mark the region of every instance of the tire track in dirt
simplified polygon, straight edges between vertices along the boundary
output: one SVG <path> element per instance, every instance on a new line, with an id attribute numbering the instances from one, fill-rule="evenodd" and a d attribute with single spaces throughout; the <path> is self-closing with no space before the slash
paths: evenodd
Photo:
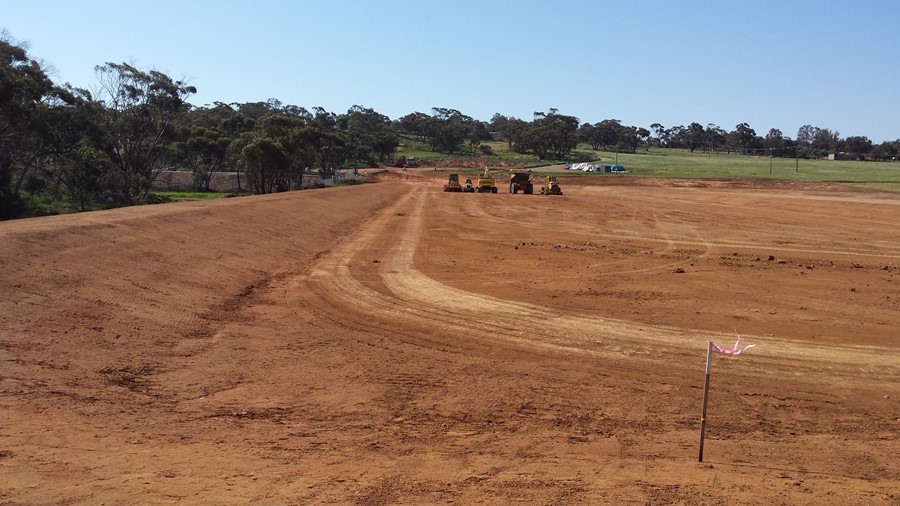
<path id="1" fill-rule="evenodd" d="M 858 256 L 892 260 L 900 256 L 900 241 L 877 241 L 878 245 L 884 248 L 885 252 L 875 252 L 864 249 L 824 249 L 815 243 L 808 246 L 772 244 L 762 244 L 743 241 L 718 239 L 713 241 L 704 241 L 700 243 L 703 247 L 764 249 L 779 252 L 803 254 L 820 254 Z M 851 204 L 881 205 L 894 206 L 900 205 L 900 200 L 877 198 L 870 199 L 833 196 L 805 195 L 794 191 L 788 194 L 770 193 L 742 193 L 738 196 L 744 200 L 751 198 L 761 201 L 769 199 L 786 202 L 801 200 L 836 202 Z M 728 192 L 718 192 L 714 194 L 707 190 L 702 193 L 703 199 L 685 199 L 674 196 L 666 197 L 666 202 L 675 202 L 690 206 L 719 207 L 726 209 L 734 209 L 738 204 L 731 202 L 721 202 L 714 200 L 735 196 Z M 648 237 L 633 231 L 621 231 L 616 233 L 599 233 L 598 236 L 616 239 L 664 240 L 669 244 L 673 244 L 692 247 L 699 245 L 695 241 L 688 239 L 664 237 L 660 238 Z M 884 221 L 866 220 L 864 224 L 868 227 L 882 226 L 888 229 L 894 225 L 892 221 Z M 586 195 L 605 193 L 605 188 L 588 187 L 578 189 Z M 633 212 L 640 212 L 637 207 Z"/>
<path id="2" fill-rule="evenodd" d="M 413 204 L 415 208 L 409 215 L 405 231 L 381 270 L 381 275 L 385 284 L 402 299 L 405 305 L 427 312 L 434 307 L 440 307 L 454 315 L 464 316 L 468 319 L 464 327 L 471 332 L 473 328 L 490 336 L 502 336 L 519 344 L 548 347 L 570 351 L 589 352 L 610 351 L 619 354 L 624 350 L 621 342 L 640 332 L 647 332 L 649 328 L 624 322 L 598 318 L 577 317 L 562 315 L 553 310 L 529 304 L 500 299 L 455 288 L 440 283 L 417 270 L 414 264 L 414 256 L 422 234 L 422 216 L 425 211 L 428 193 L 420 189 Z M 611 341 L 614 345 L 599 346 L 598 336 Z M 473 319 L 471 315 L 489 315 L 489 320 Z"/>
<path id="3" fill-rule="evenodd" d="M 310 279 L 315 290 L 338 306 L 357 314 L 357 324 L 390 329 L 399 321 L 421 324 L 446 336 L 460 336 L 485 342 L 501 340 L 514 346 L 585 355 L 623 357 L 640 356 L 642 360 L 659 360 L 670 354 L 692 356 L 710 340 L 722 340 L 722 335 L 704 331 L 638 323 L 586 315 L 566 314 L 549 308 L 497 298 L 448 286 L 426 276 L 415 267 L 414 257 L 422 236 L 423 217 L 432 207 L 428 201 L 432 188 L 412 184 L 410 192 L 390 208 L 364 226 L 358 234 L 338 245 L 314 266 Z M 872 347 L 819 345 L 779 338 L 747 336 L 746 340 L 764 340 L 795 359 L 857 364 L 865 371 L 878 369 L 884 374 L 897 374 L 897 361 Z M 378 243 L 389 242 L 384 259 L 376 263 L 360 262 L 358 257 Z M 487 219 L 494 219 L 473 201 L 466 204 L 467 211 Z M 776 358 L 777 353 L 762 348 L 753 351 Z"/>
<path id="4" fill-rule="evenodd" d="M 658 231 L 658 235 L 650 235 L 650 233 L 638 234 L 629 231 L 609 232 L 599 232 L 598 227 L 594 225 L 580 223 L 575 219 L 566 219 L 566 226 L 569 231 L 584 234 L 587 240 L 612 239 L 639 240 L 662 243 L 662 249 L 658 252 L 667 253 L 675 251 L 679 245 L 697 246 L 698 243 L 673 238 L 667 230 L 666 221 L 660 219 L 658 210 L 633 207 L 630 210 L 630 221 L 634 223 L 644 223 L 647 227 Z M 487 219 L 513 228 L 521 227 L 522 223 L 518 219 L 495 215 L 487 212 L 477 199 L 464 199 L 464 215 L 478 219 Z M 665 272 L 681 265 L 683 261 L 676 261 L 642 269 L 632 269 L 613 271 L 608 271 L 607 274 L 633 274 L 651 272 Z M 698 237 L 699 244 L 704 248 L 703 253 L 696 258 L 701 259 L 709 255 L 713 244 Z M 695 230 L 685 223 L 692 231 Z M 524 196 L 515 198 L 529 198 Z M 542 199 L 545 197 L 536 197 Z"/>
<path id="5" fill-rule="evenodd" d="M 352 240 L 340 245 L 313 269 L 311 281 L 319 286 L 324 295 L 357 312 L 389 322 L 427 321 L 429 327 L 439 329 L 448 335 L 458 335 L 490 341 L 500 339 L 522 346 L 578 352 L 598 352 L 596 333 L 605 329 L 608 335 L 614 334 L 617 328 L 597 319 L 586 329 L 583 322 L 576 322 L 549 309 L 495 298 L 449 287 L 425 276 L 414 267 L 413 258 L 421 236 L 422 215 L 425 211 L 428 189 L 418 186 L 379 219 L 372 222 Z M 358 278 L 371 278 L 367 273 L 352 272 L 350 266 L 354 258 L 380 238 L 387 236 L 396 237 L 385 260 L 376 265 L 375 274 L 391 295 L 375 290 Z M 578 331 L 578 336 L 564 336 L 558 332 L 541 331 L 540 327 L 549 325 L 555 328 L 568 327 Z M 391 226 L 389 218 L 400 214 L 406 217 L 399 229 L 389 232 Z M 486 318 L 477 318 L 472 316 L 485 314 Z"/>
<path id="6" fill-rule="evenodd" d="M 711 240 L 699 238 L 699 241 L 691 238 L 672 236 L 664 230 L 665 221 L 661 221 L 657 211 L 650 211 L 636 206 L 631 209 L 631 221 L 640 222 L 643 216 L 648 219 L 648 226 L 655 224 L 659 225 L 660 235 L 628 230 L 600 231 L 595 224 L 569 220 L 566 225 L 569 231 L 582 233 L 593 239 L 617 239 L 651 241 L 659 242 L 667 248 L 679 246 L 693 248 L 718 248 L 723 249 L 736 248 L 756 250 L 764 249 L 773 253 L 842 255 L 887 260 L 894 260 L 900 256 L 900 243 L 886 240 L 878 241 L 879 246 L 883 246 L 885 251 L 875 252 L 861 248 L 855 249 L 846 247 L 839 249 L 822 247 L 813 243 L 809 246 L 794 244 L 762 244 L 731 239 L 721 239 Z M 840 202 L 854 203 L 898 205 L 900 202 L 887 199 L 849 199 L 818 197 L 793 193 L 789 195 L 752 194 L 760 198 L 779 197 L 781 201 L 793 197 L 817 200 L 836 200 Z M 474 200 L 468 200 L 465 205 L 466 215 L 481 219 L 490 219 L 508 226 L 519 226 L 520 222 L 514 218 L 489 214 Z M 580 195 L 570 195 L 564 198 L 583 199 L 586 206 L 595 205 L 594 199 L 607 192 L 606 188 L 584 187 L 578 189 Z M 710 201 L 704 201 L 703 205 L 734 209 L 735 204 Z M 669 201 L 696 205 L 698 202 L 671 197 Z M 887 223 L 878 222 L 888 227 Z"/>

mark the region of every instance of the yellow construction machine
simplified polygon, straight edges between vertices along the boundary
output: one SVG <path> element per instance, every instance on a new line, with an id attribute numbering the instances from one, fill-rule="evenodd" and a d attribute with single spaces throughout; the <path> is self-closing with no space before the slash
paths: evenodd
<path id="1" fill-rule="evenodd" d="M 481 193 L 497 193 L 497 189 L 495 181 L 493 175 L 491 175 L 489 169 L 486 167 L 483 172 L 483 173 L 478 176 L 475 186 L 475 191 Z"/>
<path id="2" fill-rule="evenodd" d="M 520 191 L 526 194 L 533 194 L 533 179 L 530 172 L 510 172 L 510 180 L 509 193 L 517 194 Z"/>
<path id="3" fill-rule="evenodd" d="M 459 182 L 459 176 L 455 173 L 449 174 L 448 183 L 445 184 L 443 190 L 445 192 L 462 192 L 463 188 Z"/>
<path id="4" fill-rule="evenodd" d="M 543 195 L 562 195 L 563 193 L 557 182 L 557 176 L 550 175 L 546 177 L 546 182 L 541 186 L 540 193 Z"/>

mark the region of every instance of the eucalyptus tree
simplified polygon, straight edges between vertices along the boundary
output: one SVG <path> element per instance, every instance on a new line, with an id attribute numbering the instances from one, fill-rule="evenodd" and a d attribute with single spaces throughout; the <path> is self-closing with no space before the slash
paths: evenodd
<path id="1" fill-rule="evenodd" d="M 576 137 L 579 142 L 587 143 L 591 145 L 592 149 L 596 150 L 600 149 L 599 145 L 595 144 L 593 135 L 595 127 L 589 123 L 584 123 L 579 126 L 576 135 Z"/>
<path id="2" fill-rule="evenodd" d="M 257 122 L 240 113 L 231 105 L 216 101 L 212 106 L 195 107 L 179 118 L 176 130 L 176 141 L 169 147 L 173 162 L 192 171 L 194 189 L 207 191 L 211 190 L 211 181 L 217 173 L 225 171 L 228 167 L 228 148 L 233 139 L 242 133 L 254 129 Z"/>
<path id="3" fill-rule="evenodd" d="M 594 134 L 596 141 L 599 145 L 609 149 L 614 149 L 618 146 L 623 127 L 619 119 L 605 119 L 595 125 Z"/>
<path id="4" fill-rule="evenodd" d="M 735 148 L 740 149 L 743 154 L 748 154 L 750 150 L 762 148 L 762 139 L 758 137 L 754 129 L 752 129 L 746 122 L 736 125 L 735 130 L 729 133 L 727 137 L 729 141 Z"/>
<path id="5" fill-rule="evenodd" d="M 567 157 L 576 146 L 577 148 L 579 121 L 577 117 L 559 114 L 557 109 L 551 108 L 547 113 L 535 111 L 533 120 L 525 132 L 525 141 L 527 148 L 541 159 L 561 159 Z"/>
<path id="6" fill-rule="evenodd" d="M 690 143 L 689 140 L 688 129 L 681 125 L 676 125 L 665 130 L 666 147 L 683 148 L 688 147 Z"/>
<path id="7" fill-rule="evenodd" d="M 433 116 L 422 122 L 425 137 L 429 140 L 433 150 L 448 153 L 457 153 L 469 134 L 473 118 L 463 114 L 459 111 L 451 108 L 432 107 Z"/>
<path id="8" fill-rule="evenodd" d="M 515 118 L 507 117 L 498 113 L 495 113 L 487 124 L 487 128 L 491 134 L 495 135 L 500 139 L 506 141 L 509 149 L 512 150 L 514 141 L 511 129 L 512 121 L 515 121 Z"/>
<path id="9" fill-rule="evenodd" d="M 852 153 L 863 157 L 869 154 L 873 148 L 872 142 L 865 136 L 849 136 L 842 141 L 844 151 Z"/>
<path id="10" fill-rule="evenodd" d="M 763 144 L 764 148 L 770 151 L 771 155 L 780 154 L 785 145 L 785 138 L 781 130 L 776 128 L 771 128 L 764 139 Z"/>
<path id="11" fill-rule="evenodd" d="M 657 122 L 650 125 L 650 127 L 656 135 L 656 143 L 661 147 L 667 144 L 666 128 L 663 125 Z"/>
<path id="12" fill-rule="evenodd" d="M 724 129 L 713 123 L 709 123 L 706 128 L 705 133 L 705 138 L 707 143 L 707 147 L 712 151 L 723 148 L 726 145 L 727 133 Z"/>
<path id="13" fill-rule="evenodd" d="M 174 159 L 182 163 L 191 170 L 195 189 L 209 191 L 211 187 L 211 182 L 214 176 L 225 169 L 227 151 L 232 139 L 222 134 L 221 130 L 198 126 L 182 129 L 179 134 L 180 139 L 171 146 Z"/>
<path id="14" fill-rule="evenodd" d="M 402 132 L 414 135 L 417 140 L 426 140 L 426 124 L 431 117 L 427 114 L 420 112 L 414 112 L 401 117 L 398 121 L 399 127 Z"/>
<path id="15" fill-rule="evenodd" d="M 838 131 L 832 131 L 827 128 L 822 128 L 817 131 L 812 143 L 812 148 L 817 151 L 820 155 L 825 154 L 830 151 L 836 151 L 840 138 Z"/>
<path id="16" fill-rule="evenodd" d="M 617 151 L 632 153 L 636 153 L 638 147 L 646 142 L 649 137 L 650 133 L 646 128 L 630 126 L 622 126 L 619 131 L 618 140 L 616 147 Z"/>
<path id="17" fill-rule="evenodd" d="M 313 115 L 309 124 L 315 128 L 322 131 L 332 131 L 338 129 L 338 115 L 332 112 L 330 112 L 321 107 L 313 107 Z"/>
<path id="18" fill-rule="evenodd" d="M 343 115 L 338 118 L 338 123 L 346 131 L 350 146 L 350 153 L 352 160 L 360 162 L 371 162 L 376 159 L 381 162 L 389 159 L 399 144 L 399 137 L 393 128 L 390 119 L 386 116 L 377 112 L 370 108 L 365 108 L 359 105 L 354 105 Z"/>
<path id="19" fill-rule="evenodd" d="M 812 144 L 818 134 L 819 128 L 809 124 L 799 127 L 796 137 L 796 141 L 798 148 L 802 149 L 806 156 L 810 156 L 812 148 Z"/>
<path id="20" fill-rule="evenodd" d="M 467 123 L 467 131 L 465 141 L 467 148 L 475 154 L 477 154 L 479 149 L 483 147 L 483 142 L 490 140 L 491 136 L 486 123 L 478 120 L 473 119 L 473 120 Z"/>
<path id="21" fill-rule="evenodd" d="M 89 204 L 101 198 L 118 187 L 117 174 L 108 156 L 97 148 L 87 139 L 82 139 L 65 155 L 64 162 L 60 166 L 59 174 L 67 189 L 69 194 L 78 205 L 81 211 L 86 210 Z"/>
<path id="22" fill-rule="evenodd" d="M 273 112 L 280 111 L 282 108 L 282 103 L 278 100 L 273 98 L 263 102 L 235 103 L 231 105 L 242 115 L 255 120 Z"/>
<path id="23" fill-rule="evenodd" d="M 146 192 L 163 166 L 167 145 L 174 141 L 175 128 L 173 122 L 178 115 L 187 111 L 189 106 L 185 98 L 196 92 L 195 88 L 155 70 L 145 71 L 126 63 L 106 63 L 95 68 L 99 84 L 98 98 L 104 106 L 103 125 L 104 137 L 100 146 L 123 177 L 124 183 L 118 196 L 123 201 L 131 201 L 135 196 Z"/>
<path id="24" fill-rule="evenodd" d="M 18 196 L 18 192 L 25 178 L 26 173 L 43 151 L 43 144 L 36 131 L 37 111 L 46 97 L 52 93 L 54 85 L 40 64 L 28 56 L 26 48 L 13 42 L 8 34 L 4 31 L 0 36 L 0 218 L 11 217 L 20 212 L 23 204 Z"/>
<path id="25" fill-rule="evenodd" d="M 689 142 L 689 148 L 690 152 L 694 152 L 697 147 L 702 147 L 706 145 L 706 131 L 702 125 L 696 122 L 692 122 L 687 129 L 687 134 Z"/>
<path id="26" fill-rule="evenodd" d="M 509 137 L 509 142 L 513 151 L 519 153 L 527 153 L 527 148 L 525 136 L 529 126 L 529 123 L 522 119 L 518 118 L 510 118 L 507 126 L 507 130 Z"/>
<path id="27" fill-rule="evenodd" d="M 892 141 L 885 141 L 878 145 L 873 147 L 870 153 L 877 158 L 884 159 L 896 159 L 899 154 L 900 156 L 900 139 Z"/>
<path id="28" fill-rule="evenodd" d="M 246 144 L 242 149 L 240 155 L 245 167 L 248 185 L 255 193 L 262 194 L 283 190 L 287 183 L 290 162 L 281 144 L 263 136 L 258 136 Z"/>

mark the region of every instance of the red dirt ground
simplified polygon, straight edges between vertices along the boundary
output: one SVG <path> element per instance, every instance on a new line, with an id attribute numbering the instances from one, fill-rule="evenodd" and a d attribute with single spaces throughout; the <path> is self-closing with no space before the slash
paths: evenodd
<path id="1" fill-rule="evenodd" d="M 443 193 L 441 172 L 414 170 L 379 174 L 367 185 L 206 202 L 190 202 L 0 223 L 0 504 L 419 504 L 424 503 L 639 504 L 900 504 L 900 195 L 832 186 L 763 181 L 656 180 L 621 177 L 561 178 L 562 196 L 491 194 Z M 706 343 L 733 344 L 735 330 L 756 346 L 740 357 L 714 356 L 704 463 L 696 462 Z"/>

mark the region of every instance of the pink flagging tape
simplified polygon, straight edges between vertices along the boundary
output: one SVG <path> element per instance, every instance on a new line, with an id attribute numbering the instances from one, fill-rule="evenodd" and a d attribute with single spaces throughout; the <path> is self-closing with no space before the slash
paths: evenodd
<path id="1" fill-rule="evenodd" d="M 747 345 L 742 348 L 739 347 L 740 338 L 740 334 L 737 334 L 737 340 L 733 348 L 727 348 L 711 343 L 714 350 L 721 353 L 733 355 L 738 355 L 750 348 L 755 347 L 755 344 L 751 344 Z"/>

